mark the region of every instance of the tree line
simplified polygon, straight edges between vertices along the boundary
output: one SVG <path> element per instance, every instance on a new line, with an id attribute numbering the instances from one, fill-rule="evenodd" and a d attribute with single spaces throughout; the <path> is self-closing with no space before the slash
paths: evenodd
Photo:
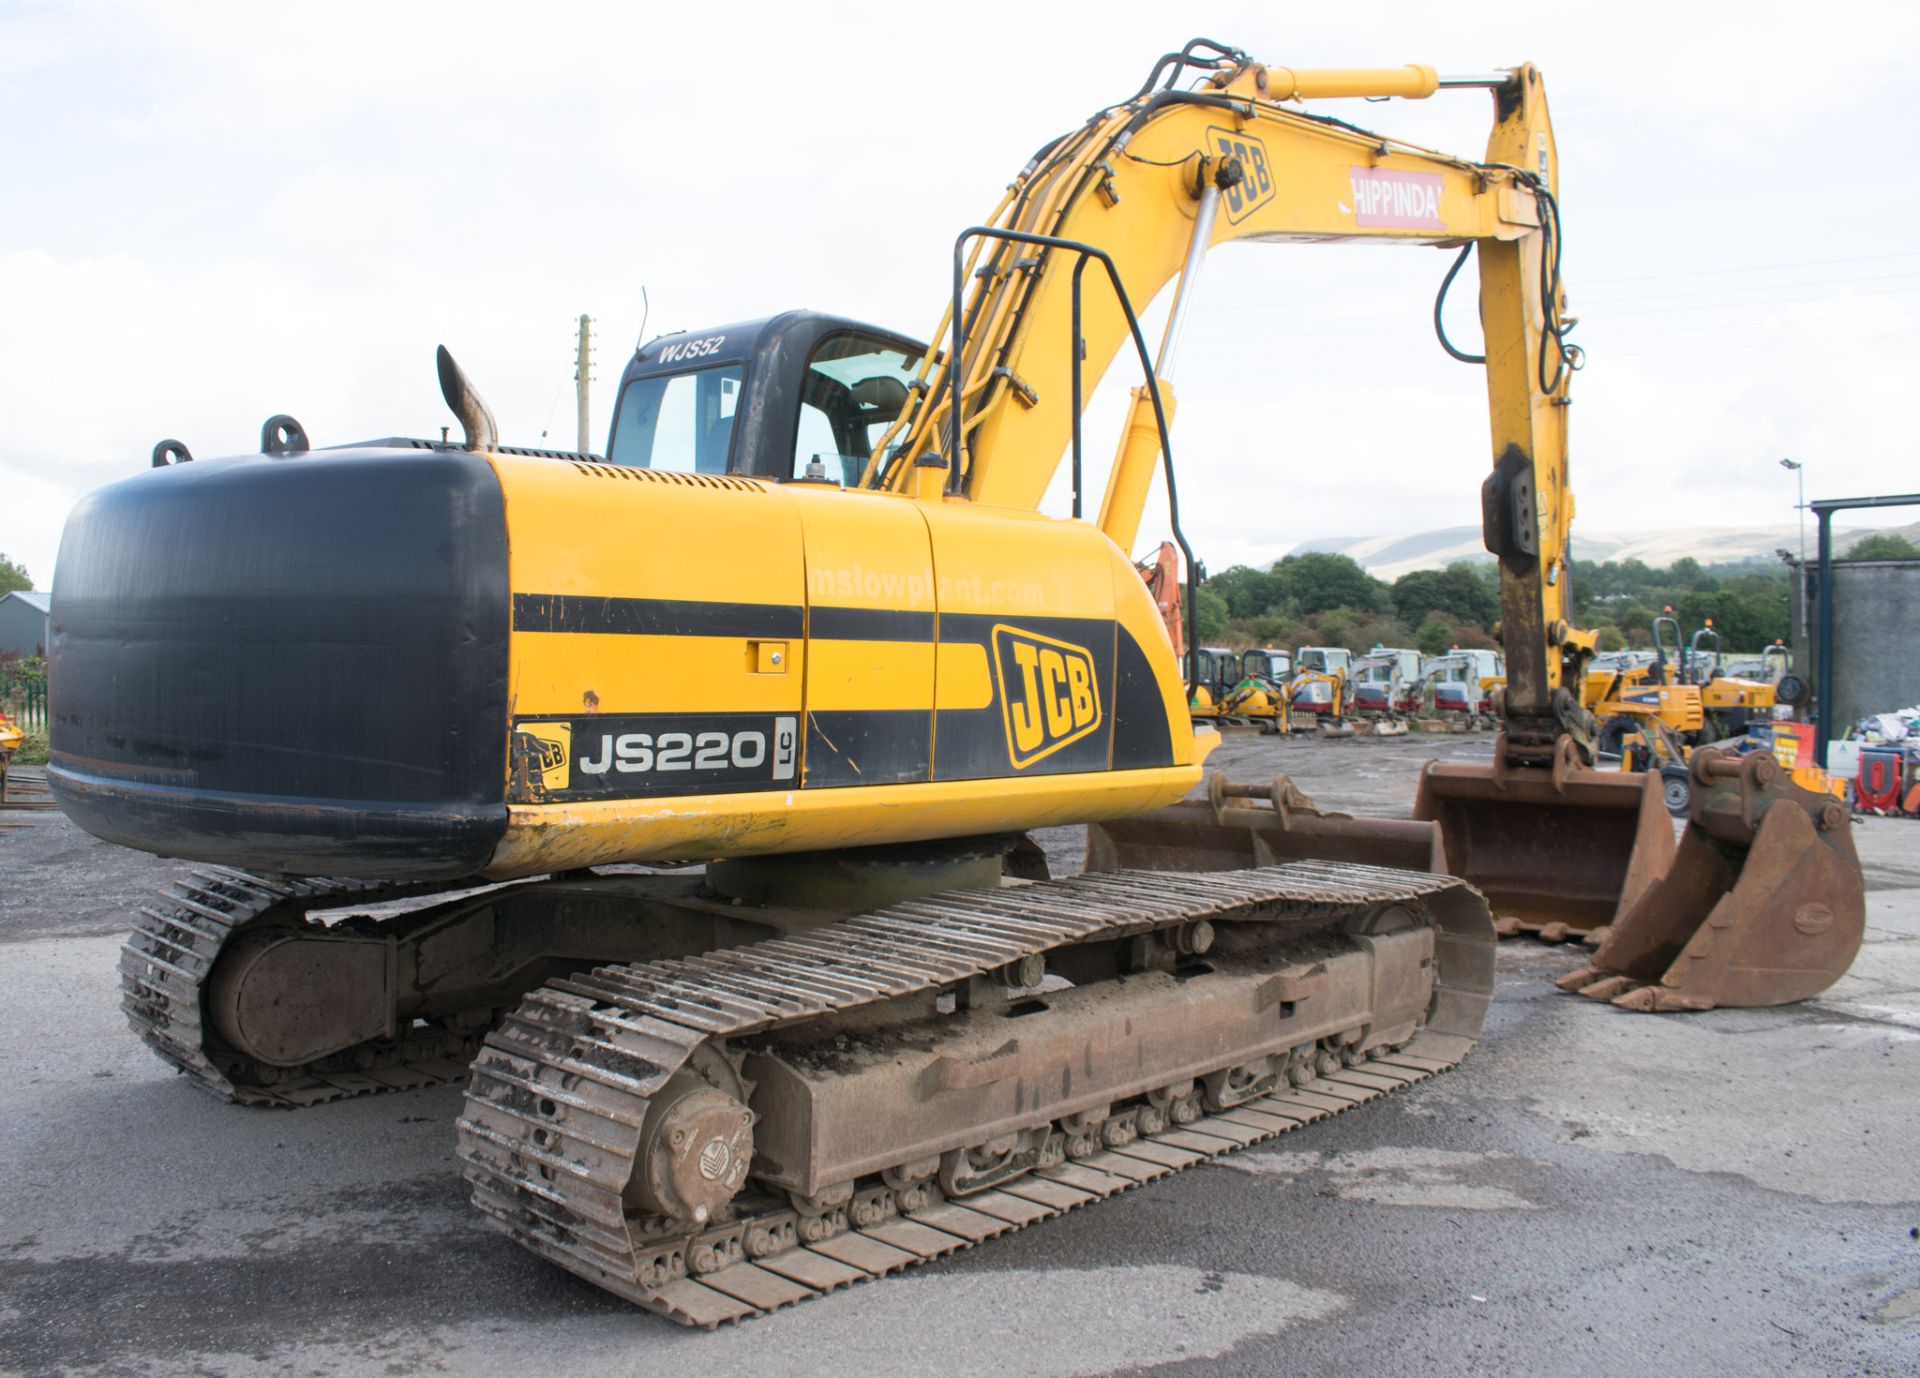
<path id="1" fill-rule="evenodd" d="M 1345 646 L 1359 653 L 1377 645 L 1417 647 L 1423 654 L 1438 655 L 1453 647 L 1496 648 L 1500 612 L 1497 567 L 1492 560 L 1455 562 L 1442 569 L 1414 570 L 1391 582 L 1376 578 L 1348 556 L 1315 552 L 1288 556 L 1262 570 L 1239 564 L 1211 577 L 1200 587 L 1198 609 L 1202 638 L 1210 644 L 1295 646 L 1312 645 Z M 1786 566 L 1763 559 L 1709 565 L 1687 557 L 1661 568 L 1638 561 L 1572 561 L 1575 625 L 1596 630 L 1602 651 L 1651 648 L 1653 618 L 1670 607 L 1688 638 L 1710 618 L 1728 651 L 1753 651 L 1788 637 L 1792 587 Z M 1849 558 L 1905 558 L 1872 547 Z"/>

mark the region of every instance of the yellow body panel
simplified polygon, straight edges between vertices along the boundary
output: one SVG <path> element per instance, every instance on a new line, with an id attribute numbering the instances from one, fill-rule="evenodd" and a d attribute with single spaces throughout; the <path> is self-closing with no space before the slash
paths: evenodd
<path id="1" fill-rule="evenodd" d="M 936 610 L 932 552 L 926 524 L 916 506 L 871 494 L 849 494 L 803 487 L 783 489 L 797 505 L 804 533 L 808 602 L 883 614 L 916 614 L 930 618 Z M 918 709 L 927 714 L 929 735 L 935 686 L 936 648 L 931 640 L 893 642 L 837 636 L 811 628 L 807 643 L 806 705 L 811 710 Z"/>
<path id="2" fill-rule="evenodd" d="M 1200 774 L 1197 765 L 1147 770 L 1002 779 L 984 790 L 978 780 L 765 794 L 735 794 L 646 800 L 510 807 L 507 833 L 485 874 L 496 880 L 603 863 L 611 857 L 674 859 L 809 851 L 988 834 L 1130 816 L 1172 804 L 1192 789 Z"/>
<path id="3" fill-rule="evenodd" d="M 1119 817 L 1164 806 L 1199 782 L 1199 759 L 1164 623 L 1132 565 L 1095 527 L 955 500 L 672 474 L 492 455 L 506 499 L 514 622 L 508 658 L 513 741 L 507 831 L 486 871 L 497 878 L 595 864 L 878 845 Z"/>
<path id="4" fill-rule="evenodd" d="M 1104 547 L 1112 586 L 1118 632 L 1130 637 L 1144 651 L 1147 662 L 1153 667 L 1161 711 L 1172 729 L 1174 762 L 1196 769 L 1219 742 L 1217 733 L 1197 739 L 1192 732 L 1184 680 L 1184 666 L 1178 664 L 1163 615 L 1134 566 L 1116 545 L 1103 536 L 1100 543 Z"/>
<path id="5" fill-rule="evenodd" d="M 948 710 L 984 709 L 993 703 L 994 685 L 985 647 L 973 644 L 942 644 L 936 646 L 935 709 Z"/>
<path id="6" fill-rule="evenodd" d="M 493 462 L 505 495 L 509 536 L 509 582 L 515 594 L 686 601 L 692 596 L 715 603 L 800 605 L 804 589 L 801 529 L 786 491 L 749 482 L 674 482 L 680 475 L 609 481 L 581 465 L 498 457 Z M 797 713 L 802 705 L 805 645 L 798 637 L 621 636 L 579 632 L 515 632 L 510 645 L 509 714 L 698 712 L 723 704 L 737 711 Z M 760 672 L 761 642 L 787 640 L 783 673 Z"/>
<path id="7" fill-rule="evenodd" d="M 1773 687 L 1759 682 L 1720 676 L 1702 685 L 1668 683 L 1655 677 L 1650 665 L 1626 671 L 1590 671 L 1586 676 L 1582 699 L 1586 708 L 1602 719 L 1619 714 L 1638 717 L 1657 716 L 1676 732 L 1694 732 L 1704 727 L 1706 711 L 1746 710 L 1750 713 L 1772 708 L 1775 699 Z"/>
<path id="8" fill-rule="evenodd" d="M 1710 710 L 1745 708 L 1751 710 L 1767 709 L 1773 707 L 1776 701 L 1775 688 L 1770 684 L 1740 678 L 1720 676 L 1699 687 L 1703 706 Z"/>

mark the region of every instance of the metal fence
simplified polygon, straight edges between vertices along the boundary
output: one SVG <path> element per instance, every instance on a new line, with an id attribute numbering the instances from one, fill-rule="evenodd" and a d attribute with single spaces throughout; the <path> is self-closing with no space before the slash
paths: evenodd
<path id="1" fill-rule="evenodd" d="M 42 677 L 26 678 L 0 672 L 0 710 L 4 710 L 20 727 L 29 732 L 45 733 L 48 726 L 48 702 L 47 683 Z"/>

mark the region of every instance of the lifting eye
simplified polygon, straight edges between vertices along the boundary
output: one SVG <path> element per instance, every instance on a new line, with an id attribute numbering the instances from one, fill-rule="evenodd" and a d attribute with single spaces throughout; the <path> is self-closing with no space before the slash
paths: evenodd
<path id="1" fill-rule="evenodd" d="M 267 454 L 291 454 L 307 452 L 311 448 L 307 434 L 301 424 L 289 414 L 275 414 L 263 424 L 261 438 L 261 452 Z"/>

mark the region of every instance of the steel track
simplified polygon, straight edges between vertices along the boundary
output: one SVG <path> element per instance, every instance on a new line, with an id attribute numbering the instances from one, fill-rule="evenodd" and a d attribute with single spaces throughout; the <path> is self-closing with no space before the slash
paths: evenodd
<path id="1" fill-rule="evenodd" d="M 202 994 L 222 947 L 242 928 L 274 923 L 314 926 L 305 912 L 348 904 L 374 904 L 472 888 L 470 883 L 387 884 L 327 879 L 267 878 L 228 868 L 208 867 L 168 884 L 151 903 L 140 906 L 119 958 L 123 1006 L 132 1027 L 153 1051 L 212 1094 L 241 1103 L 292 1108 L 358 1095 L 437 1084 L 463 1077 L 480 1043 L 480 1034 L 458 1035 L 435 1028 L 413 1029 L 394 1040 L 366 1045 L 299 1068 L 268 1068 L 222 1051 L 208 1036 Z"/>
<path id="2" fill-rule="evenodd" d="M 987 892 L 953 892 L 781 938 L 688 959 L 608 967 L 535 990 L 488 1038 L 474 1067 L 456 1144 L 478 1208 L 522 1246 L 623 1297 L 683 1324 L 712 1328 L 944 1255 L 1349 1108 L 1454 1066 L 1474 1045 L 1491 991 L 1494 937 L 1484 900 L 1455 878 L 1322 861 L 1246 870 L 1202 873 L 1112 872 Z M 950 1201 L 930 1187 L 867 1186 L 839 1209 L 801 1214 L 770 1199 L 711 1229 L 629 1212 L 623 1201 L 651 1099 L 707 1040 L 749 1036 L 985 975 L 1033 953 L 1197 922 L 1271 923 L 1316 929 L 1396 902 L 1421 912 L 1436 929 L 1436 987 L 1426 1026 L 1407 1046 L 1353 1067 L 1323 1057 L 1301 1085 Z"/>

